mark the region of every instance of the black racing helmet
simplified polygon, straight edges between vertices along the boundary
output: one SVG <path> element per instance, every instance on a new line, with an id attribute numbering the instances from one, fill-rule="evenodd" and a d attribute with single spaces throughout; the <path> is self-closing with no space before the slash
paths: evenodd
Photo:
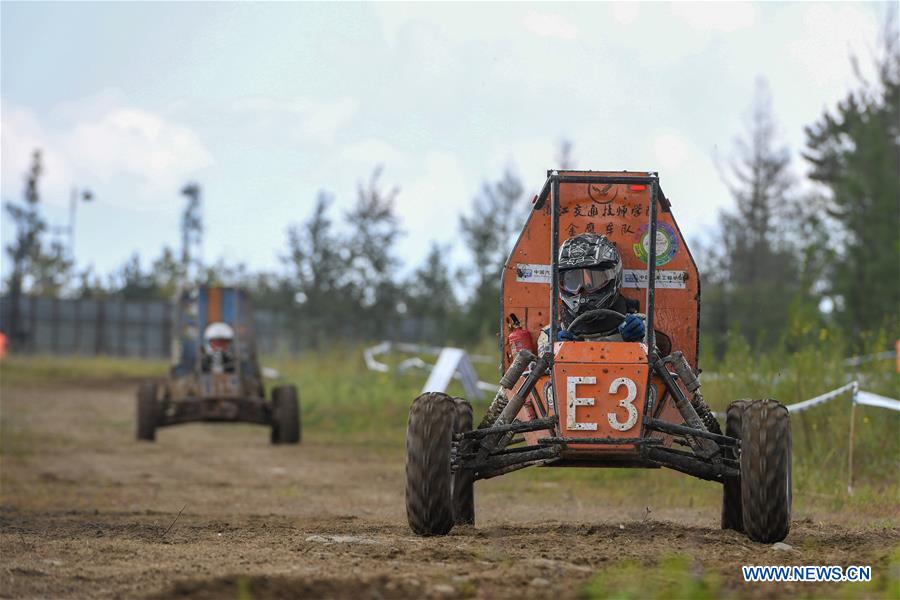
<path id="1" fill-rule="evenodd" d="M 612 305 L 622 285 L 623 274 L 621 260 L 618 250 L 605 236 L 589 233 L 585 233 L 567 239 L 560 247 L 558 264 L 559 276 L 560 296 L 564 303 L 564 309 L 570 320 L 588 310 L 607 308 Z"/>

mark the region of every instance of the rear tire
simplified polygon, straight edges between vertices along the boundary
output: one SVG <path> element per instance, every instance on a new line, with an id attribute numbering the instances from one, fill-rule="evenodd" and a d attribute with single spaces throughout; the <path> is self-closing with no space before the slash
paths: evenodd
<path id="1" fill-rule="evenodd" d="M 272 390 L 272 414 L 271 443 L 276 444 L 296 444 L 300 442 L 302 433 L 300 417 L 300 406 L 297 388 L 291 385 L 277 386 Z"/>
<path id="2" fill-rule="evenodd" d="M 416 398 L 410 408 L 407 430 L 406 475 L 406 506 L 409 525 L 413 532 L 421 536 L 446 535 L 454 526 L 454 509 L 453 476 L 451 472 L 451 448 L 452 436 L 457 418 L 457 407 L 452 397 L 442 393 L 425 393 Z"/>
<path id="3" fill-rule="evenodd" d="M 743 525 L 741 495 L 741 476 L 726 477 L 723 483 L 723 496 L 721 522 L 721 529 L 732 529 L 739 532 L 743 532 Z M 730 403 L 726 413 L 725 436 L 741 439 L 742 431 L 742 419 L 743 413 L 750 400 L 741 400 Z M 726 450 L 726 457 L 736 460 L 740 457 L 736 448 L 730 448 Z"/>
<path id="4" fill-rule="evenodd" d="M 772 543 L 784 540 L 790 528 L 792 493 L 791 450 L 791 436 L 789 412 L 785 406 L 773 400 L 757 400 L 748 404 L 744 409 L 741 421 L 741 496 L 743 529 L 750 539 L 757 542 Z"/>
<path id="5" fill-rule="evenodd" d="M 475 525 L 474 488 L 474 471 L 458 469 L 453 478 L 453 504 L 454 520 L 455 524 L 470 525 Z M 467 432 L 473 430 L 473 411 L 471 403 L 461 398 L 454 398 L 455 408 L 454 434 Z"/>
<path id="6" fill-rule="evenodd" d="M 155 436 L 159 415 L 159 404 L 157 400 L 157 384 L 152 381 L 145 381 L 140 385 L 137 395 L 137 427 L 136 436 L 138 440 L 151 441 L 155 441 Z"/>

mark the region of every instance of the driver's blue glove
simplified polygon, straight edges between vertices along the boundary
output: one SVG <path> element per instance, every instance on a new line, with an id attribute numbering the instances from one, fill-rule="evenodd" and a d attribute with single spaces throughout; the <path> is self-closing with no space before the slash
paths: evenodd
<path id="1" fill-rule="evenodd" d="M 638 341 L 642 339 L 646 332 L 646 328 L 643 319 L 634 314 L 628 314 L 623 322 L 618 326 L 618 330 L 624 341 Z"/>
<path id="2" fill-rule="evenodd" d="M 560 329 L 557 334 L 557 341 L 576 341 L 575 336 L 571 333 L 564 329 Z"/>

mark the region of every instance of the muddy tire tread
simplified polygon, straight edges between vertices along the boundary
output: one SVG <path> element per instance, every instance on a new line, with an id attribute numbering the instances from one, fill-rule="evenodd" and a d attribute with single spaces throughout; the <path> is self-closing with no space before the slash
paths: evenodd
<path id="1" fill-rule="evenodd" d="M 741 477 L 726 477 L 723 483 L 723 496 L 721 520 L 721 529 L 733 529 L 738 532 L 743 532 L 742 506 L 741 499 Z M 753 400 L 743 399 L 731 403 L 726 410 L 725 436 L 741 439 L 741 427 L 743 411 Z M 736 450 L 728 450 L 728 458 L 737 459 L 739 455 Z"/>
<path id="2" fill-rule="evenodd" d="M 413 532 L 422 536 L 445 535 L 452 529 L 454 523 L 451 470 L 450 465 L 452 435 L 456 418 L 456 406 L 452 397 L 442 393 L 425 393 L 416 398 L 410 408 L 407 430 L 406 475 L 406 506 L 409 525 Z"/>
<path id="3" fill-rule="evenodd" d="M 474 488 L 474 472 L 470 470 L 459 470 L 454 474 L 453 487 L 453 501 L 454 523 L 464 525 L 475 525 Z M 472 431 L 474 422 L 472 404 L 463 398 L 454 398 L 455 410 L 454 434 Z"/>
<path id="4" fill-rule="evenodd" d="M 789 413 L 785 406 L 771 399 L 755 401 L 746 406 L 742 416 L 741 485 L 742 516 L 744 531 L 751 540 L 763 543 L 773 543 L 783 540 L 789 532 L 791 513 L 791 437 Z"/>

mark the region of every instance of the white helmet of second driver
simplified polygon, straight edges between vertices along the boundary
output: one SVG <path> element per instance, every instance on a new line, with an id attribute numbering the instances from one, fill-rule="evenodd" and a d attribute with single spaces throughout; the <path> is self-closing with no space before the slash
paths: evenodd
<path id="1" fill-rule="evenodd" d="M 231 326 L 223 322 L 215 322 L 208 325 L 204 331 L 204 345 L 207 352 L 211 352 L 230 349 L 231 344 L 234 338 L 234 332 Z"/>

